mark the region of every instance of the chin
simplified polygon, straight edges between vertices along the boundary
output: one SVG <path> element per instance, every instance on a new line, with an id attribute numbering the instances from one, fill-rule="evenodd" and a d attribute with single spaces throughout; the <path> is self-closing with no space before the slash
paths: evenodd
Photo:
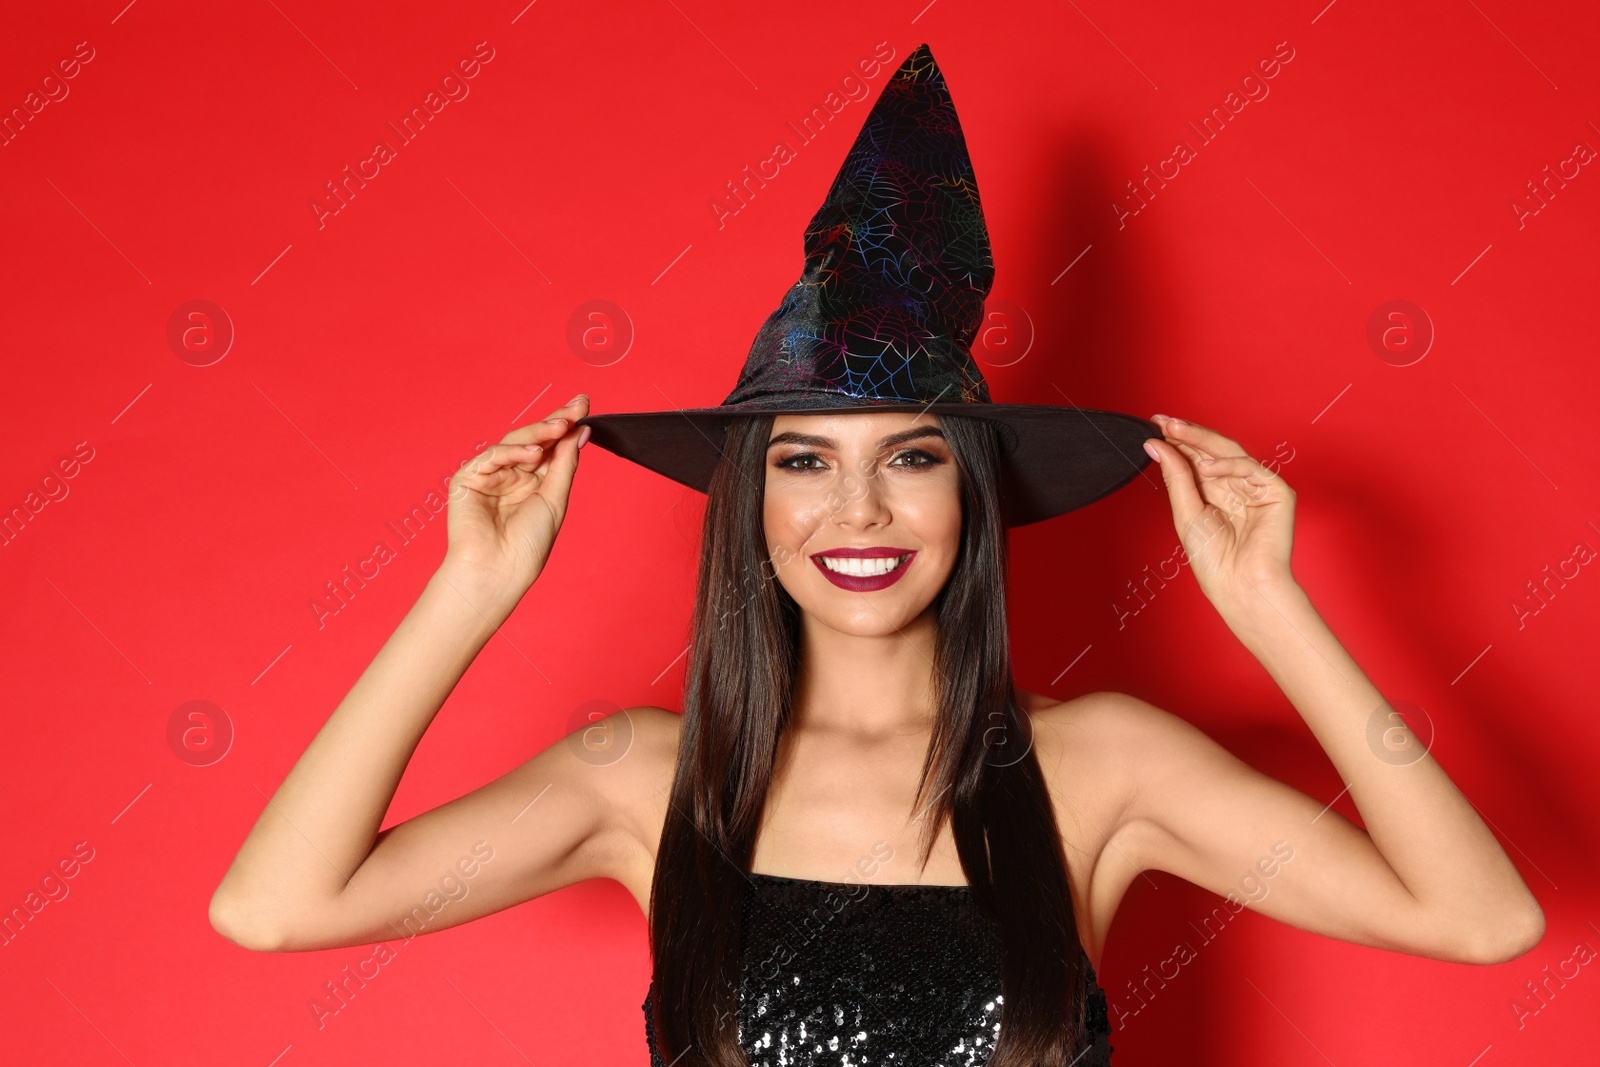
<path id="1" fill-rule="evenodd" d="M 901 632 L 930 609 L 934 594 L 887 597 L 829 589 L 796 600 L 803 613 L 830 629 L 850 636 L 873 637 L 889 636 Z"/>
<path id="2" fill-rule="evenodd" d="M 842 616 L 821 614 L 812 616 L 820 623 L 833 631 L 852 637 L 873 638 L 892 636 L 903 632 L 906 626 L 917 618 L 914 614 L 903 616 L 881 614 L 869 610 L 865 612 L 853 612 Z"/>

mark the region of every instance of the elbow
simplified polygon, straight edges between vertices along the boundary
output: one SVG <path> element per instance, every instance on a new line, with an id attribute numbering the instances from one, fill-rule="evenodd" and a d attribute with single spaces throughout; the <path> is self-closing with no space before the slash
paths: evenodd
<path id="1" fill-rule="evenodd" d="M 1546 929 L 1546 922 L 1542 908 L 1530 897 L 1521 922 L 1508 930 L 1508 938 L 1504 951 L 1491 961 L 1497 963 L 1508 962 L 1529 952 L 1541 942 Z"/>
<path id="2" fill-rule="evenodd" d="M 220 888 L 213 896 L 210 902 L 208 915 L 211 926 L 217 933 L 240 947 L 256 952 L 279 952 L 288 950 L 288 942 L 282 931 L 261 920 L 260 910 L 223 893 Z"/>
<path id="3" fill-rule="evenodd" d="M 1482 965 L 1494 965 L 1506 963 L 1523 956 L 1539 944 L 1543 937 L 1546 925 L 1542 909 L 1531 897 L 1517 909 L 1506 909 L 1509 917 L 1491 926 L 1479 926 L 1467 941 L 1468 949 L 1455 957 L 1460 962 Z"/>

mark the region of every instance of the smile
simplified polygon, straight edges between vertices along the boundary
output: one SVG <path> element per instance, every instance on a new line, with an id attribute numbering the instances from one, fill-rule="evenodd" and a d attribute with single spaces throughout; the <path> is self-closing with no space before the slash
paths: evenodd
<path id="1" fill-rule="evenodd" d="M 861 592 L 881 590 L 895 583 L 904 575 L 915 556 L 915 550 L 875 549 L 839 550 L 815 554 L 810 557 L 821 573 L 836 586 L 852 591 Z"/>

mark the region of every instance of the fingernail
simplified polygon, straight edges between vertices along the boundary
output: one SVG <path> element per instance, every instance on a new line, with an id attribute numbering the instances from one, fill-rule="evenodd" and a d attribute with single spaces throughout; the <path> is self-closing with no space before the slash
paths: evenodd
<path id="1" fill-rule="evenodd" d="M 1183 427 L 1185 424 L 1183 420 L 1174 417 L 1168 420 L 1168 427 Z"/>
<path id="2" fill-rule="evenodd" d="M 588 400 L 586 394 L 580 393 L 570 400 L 567 406 L 571 406 L 575 404 L 580 400 Z"/>
<path id="3" fill-rule="evenodd" d="M 537 452 L 542 450 L 542 446 L 537 444 L 526 444 L 522 447 L 531 452 Z"/>
<path id="4" fill-rule="evenodd" d="M 586 424 L 580 432 L 578 439 L 578 449 L 583 448 L 590 436 L 591 432 L 591 427 Z"/>
<path id="5" fill-rule="evenodd" d="M 1146 441 L 1143 446 L 1145 450 L 1157 463 L 1161 463 L 1161 458 L 1158 452 L 1150 442 Z"/>
<path id="6" fill-rule="evenodd" d="M 560 417 L 551 417 L 544 420 L 546 423 L 555 424 L 559 423 L 564 424 L 569 423 L 568 419 Z"/>
<path id="7" fill-rule="evenodd" d="M 1152 416 L 1152 421 L 1156 421 L 1158 422 L 1166 420 L 1168 416 L 1161 414 L 1156 414 Z"/>

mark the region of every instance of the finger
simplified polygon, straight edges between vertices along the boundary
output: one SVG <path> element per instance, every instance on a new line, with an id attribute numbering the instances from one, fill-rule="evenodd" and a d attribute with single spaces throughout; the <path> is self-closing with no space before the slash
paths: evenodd
<path id="1" fill-rule="evenodd" d="M 1169 418 L 1161 426 L 1169 439 L 1194 447 L 1212 457 L 1243 454 L 1246 450 L 1236 442 L 1209 428 L 1186 420 Z"/>
<path id="2" fill-rule="evenodd" d="M 1161 474 L 1168 491 L 1174 514 L 1175 524 L 1180 533 L 1190 525 L 1196 517 L 1205 511 L 1206 506 L 1195 481 L 1193 470 L 1175 446 L 1171 442 L 1149 437 L 1144 443 L 1159 454 Z"/>
<path id="3" fill-rule="evenodd" d="M 1192 444 L 1179 439 L 1173 431 L 1179 428 L 1175 424 L 1172 429 L 1166 428 L 1177 421 L 1168 416 L 1152 416 L 1154 422 L 1163 427 L 1164 440 L 1176 447 L 1188 458 L 1196 461 L 1211 457 L 1209 453 Z"/>
<path id="4" fill-rule="evenodd" d="M 510 466 L 532 473 L 543 460 L 547 449 L 543 445 L 512 444 L 503 442 L 491 446 L 464 464 L 460 472 L 463 481 L 479 481 L 490 478 Z"/>
<path id="5" fill-rule="evenodd" d="M 545 420 L 516 428 L 503 437 L 503 443 L 521 444 L 534 443 L 543 445 L 548 451 L 555 442 L 572 430 L 577 422 L 589 413 L 589 398 L 584 394 L 580 394 L 566 405 L 556 409 Z"/>
<path id="6" fill-rule="evenodd" d="M 1186 457 L 1196 462 L 1211 458 L 1215 458 L 1208 453 L 1191 445 L 1169 438 L 1168 443 L 1173 445 Z"/>
<path id="7" fill-rule="evenodd" d="M 1249 456 L 1233 456 L 1199 461 L 1198 469 L 1200 474 L 1207 478 L 1224 477 L 1236 477 L 1248 479 L 1254 484 L 1265 485 L 1277 476 Z"/>
<path id="8" fill-rule="evenodd" d="M 573 490 L 573 476 L 578 468 L 578 439 L 589 437 L 589 427 L 584 426 L 574 434 L 568 434 L 549 448 L 549 454 L 544 471 L 544 482 L 538 489 L 558 510 L 558 514 L 565 514 L 566 498 Z"/>

